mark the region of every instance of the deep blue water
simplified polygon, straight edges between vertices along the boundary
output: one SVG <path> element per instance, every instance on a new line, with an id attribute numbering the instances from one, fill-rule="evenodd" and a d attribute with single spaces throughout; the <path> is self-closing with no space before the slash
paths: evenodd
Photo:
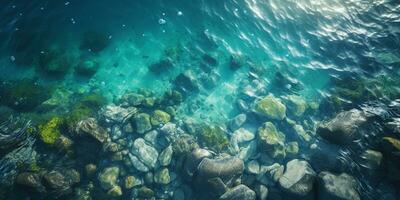
<path id="1" fill-rule="evenodd" d="M 271 120 L 286 137 L 286 142 L 298 142 L 300 149 L 296 155 L 272 161 L 283 165 L 295 158 L 307 160 L 317 174 L 322 171 L 351 174 L 357 181 L 360 199 L 381 199 L 383 194 L 398 199 L 399 180 L 387 178 L 392 172 L 372 176 L 359 158 L 361 153 L 368 149 L 382 151 L 383 157 L 380 171 L 387 171 L 395 167 L 394 173 L 400 172 L 398 160 L 392 160 L 392 155 L 380 149 L 382 137 L 400 138 L 399 133 L 387 126 L 399 128 L 397 107 L 393 104 L 400 96 L 399 84 L 400 52 L 400 3 L 395 0 L 265 0 L 240 0 L 228 1 L 194 0 L 190 1 L 164 0 L 122 0 L 113 2 L 104 0 L 90 1 L 0 0 L 0 79 L 2 83 L 0 95 L 1 109 L 5 120 L 10 115 L 22 117 L 32 121 L 32 125 L 38 133 L 34 148 L 37 152 L 37 164 L 41 170 L 50 171 L 63 164 L 52 162 L 66 156 L 56 148 L 46 146 L 40 139 L 40 127 L 55 116 L 68 116 L 83 96 L 94 93 L 103 95 L 108 100 L 92 114 L 107 131 L 110 137 L 128 141 L 144 136 L 127 134 L 123 130 L 123 136 L 115 136 L 114 127 L 102 122 L 102 115 L 98 111 L 107 104 L 119 104 L 121 96 L 130 91 L 151 91 L 151 98 L 161 98 L 166 91 L 177 90 L 183 94 L 183 102 L 172 106 L 176 113 L 172 122 L 184 128 L 188 119 L 200 124 L 217 124 L 223 128 L 224 136 L 231 140 L 234 130 L 226 126 L 232 118 L 242 113 L 247 114 L 247 122 L 242 126 L 255 135 L 264 122 Z M 377 113 L 367 128 L 357 129 L 363 136 L 347 146 L 336 145 L 322 139 L 316 132 L 319 124 L 332 118 L 339 113 L 355 108 Z M 104 190 L 99 186 L 98 175 L 107 166 L 116 165 L 139 177 L 145 177 L 144 173 L 104 156 L 100 156 L 94 161 L 75 153 L 64 161 L 81 174 L 81 181 L 72 187 L 73 192 L 59 198 L 72 199 L 90 183 L 97 189 L 91 190 L 93 199 L 107 199 L 111 196 L 92 194 Z M 279 121 L 264 118 L 254 113 L 254 103 L 270 94 L 281 100 L 288 108 L 286 120 Z M 0 198 L 51 199 L 60 197 L 48 191 L 35 191 L 14 183 L 0 186 Z M 156 184 L 143 184 L 159 194 L 175 191 L 182 184 L 190 188 L 196 183 L 190 181 L 181 183 L 178 156 L 169 168 L 178 178 L 177 182 L 162 187 Z M 289 114 L 289 95 L 299 97 L 307 103 L 307 111 L 300 116 Z M 292 123 L 301 125 L 312 138 L 310 142 L 305 142 L 294 136 Z M 270 192 L 269 199 L 274 199 L 277 195 L 285 199 L 286 192 L 277 184 L 268 185 Z M 166 100 L 156 101 L 155 106 L 140 108 L 140 112 L 150 113 L 155 109 L 167 110 Z M 78 71 L 78 66 L 86 61 L 95 63 L 95 70 L 88 75 Z M 33 81 L 27 85 L 39 85 L 44 94 L 31 94 L 36 88 L 24 87 L 17 89 L 17 85 L 25 80 Z M 86 175 L 84 166 L 90 162 L 97 165 L 98 169 L 94 178 Z M 135 188 L 123 189 L 123 194 L 116 199 L 135 199 Z M 193 135 L 202 148 L 214 149 L 203 142 L 200 136 L 182 128 L 184 132 Z M 337 166 L 319 159 L 320 155 L 332 158 Z M 14 191 L 23 191 L 21 197 L 4 192 L 10 188 Z M 44 103 L 52 96 L 56 103 L 49 108 Z M 258 148 L 254 160 L 260 161 L 264 153 Z M 62 130 L 61 134 L 75 139 L 70 130 Z M 190 75 L 190 79 L 178 79 L 183 72 Z M 124 175 L 120 174 L 117 182 L 123 186 Z M 173 195 L 166 196 L 154 195 L 161 199 L 173 199 Z M 186 199 L 197 198 L 197 194 L 187 195 L 185 190 Z M 254 190 L 257 181 L 247 185 Z M 43 161 L 48 154 L 52 155 L 47 163 Z M 234 156 L 228 149 L 215 154 L 229 153 Z M 30 170 L 23 168 L 16 170 L 20 173 Z M 400 143 L 394 154 L 400 152 Z M 23 91 L 16 94 L 9 91 Z"/>

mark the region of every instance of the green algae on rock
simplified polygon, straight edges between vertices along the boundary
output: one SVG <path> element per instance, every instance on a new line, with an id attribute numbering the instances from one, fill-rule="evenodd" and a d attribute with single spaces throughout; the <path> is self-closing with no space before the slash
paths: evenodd
<path id="1" fill-rule="evenodd" d="M 41 85 L 33 79 L 24 79 L 16 81 L 9 81 L 11 82 L 6 81 L 0 84 L 0 103 L 8 106 L 18 111 L 23 112 L 29 112 L 33 110 L 43 102 L 50 98 L 50 89 Z"/>
<path id="2" fill-rule="evenodd" d="M 158 126 L 156 125 L 164 124 L 168 123 L 171 119 L 171 117 L 168 113 L 161 110 L 156 110 L 152 113 L 151 118 L 151 122 L 153 126 Z"/>
<path id="3" fill-rule="evenodd" d="M 263 126 L 258 129 L 258 137 L 262 146 L 264 151 L 268 153 L 271 157 L 276 158 L 283 158 L 286 156 L 285 151 L 285 144 L 284 146 L 285 139 L 285 135 L 277 130 L 274 124 L 270 122 L 267 122 L 263 124 Z"/>
<path id="4" fill-rule="evenodd" d="M 60 137 L 61 135 L 60 127 L 62 126 L 63 122 L 63 120 L 62 119 L 58 117 L 55 117 L 46 123 L 42 125 L 39 125 L 39 135 L 41 139 L 45 144 L 54 145 Z"/>
<path id="5" fill-rule="evenodd" d="M 143 134 L 148 131 L 152 129 L 152 123 L 151 125 L 150 115 L 149 115 L 146 113 L 140 113 L 133 118 L 134 122 L 134 127 L 136 128 L 136 132 L 140 134 Z"/>
<path id="6" fill-rule="evenodd" d="M 254 108 L 256 113 L 267 117 L 274 120 L 281 120 L 285 118 L 286 116 L 286 108 L 284 104 L 278 99 L 271 95 L 269 95 L 256 102 Z"/>
<path id="7" fill-rule="evenodd" d="M 200 141 L 203 145 L 204 146 L 219 152 L 228 147 L 229 143 L 229 141 L 225 130 L 221 127 L 217 125 L 204 125 L 199 129 L 198 134 Z"/>

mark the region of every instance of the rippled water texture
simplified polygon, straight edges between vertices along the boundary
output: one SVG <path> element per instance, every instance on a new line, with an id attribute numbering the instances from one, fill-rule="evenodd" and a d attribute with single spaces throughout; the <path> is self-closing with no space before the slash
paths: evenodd
<path id="1" fill-rule="evenodd" d="M 0 123 L 0 173 L 1 184 L 0 199 L 24 199 L 29 196 L 35 199 L 85 199 L 88 195 L 93 199 L 147 199 L 210 199 L 195 192 L 204 190 L 203 182 L 184 176 L 180 167 L 187 167 L 183 160 L 195 159 L 186 155 L 178 155 L 175 145 L 184 138 L 179 131 L 161 144 L 148 144 L 151 130 L 165 133 L 165 123 L 173 124 L 202 148 L 213 152 L 208 156 L 217 159 L 227 154 L 242 158 L 245 168 L 240 183 L 255 191 L 258 199 L 263 199 L 261 187 L 268 188 L 268 199 L 323 199 L 323 171 L 335 174 L 345 173 L 354 178 L 356 190 L 360 199 L 398 199 L 400 178 L 400 105 L 400 2 L 395 0 L 189 0 L 133 0 L 108 1 L 104 0 L 69 1 L 23 0 L 0 0 Z M 281 181 L 264 178 L 263 166 L 281 166 L 288 177 L 288 162 L 295 159 L 305 160 L 314 172 L 312 194 L 300 195 L 285 187 Z M 170 184 L 147 183 L 148 172 L 137 170 L 138 166 L 126 164 L 125 160 L 133 160 L 135 146 L 140 144 L 160 154 L 168 145 L 174 146 L 172 164 L 151 166 L 149 170 L 158 176 L 162 167 L 172 172 Z M 117 178 L 118 192 L 113 182 L 111 189 L 100 181 L 101 175 L 111 166 L 118 166 Z M 266 107 L 277 102 L 284 105 L 283 117 L 270 116 L 257 106 L 265 100 Z M 101 130 L 93 137 L 104 146 L 94 146 L 77 132 L 103 127 L 107 139 L 102 139 Z M 80 174 L 80 181 L 65 180 L 60 183 L 50 171 L 66 175 L 69 168 Z M 277 133 L 267 138 L 267 150 L 263 149 L 262 129 L 269 126 L 264 122 L 271 122 Z M 45 185 L 21 182 L 21 173 L 34 173 Z M 123 187 L 127 173 L 145 181 L 132 187 Z M 257 150 L 245 159 L 238 152 L 254 143 Z M 57 147 L 60 135 L 73 143 L 67 150 Z M 66 182 L 76 184 L 67 189 L 47 188 L 55 181 L 62 188 Z M 238 138 L 236 130 L 244 127 L 251 139 Z M 140 127 L 138 120 L 147 120 L 146 114 L 152 115 L 150 127 Z M 169 117 L 156 122 L 154 115 L 164 109 Z M 107 115 L 107 105 L 113 108 L 120 121 Z M 343 126 L 356 132 L 339 138 Z M 248 169 L 254 162 L 262 166 L 257 174 Z M 283 155 L 270 155 L 277 145 L 283 149 Z M 207 169 L 207 162 L 203 159 L 195 174 L 202 174 L 201 167 Z M 88 163 L 97 167 L 93 175 L 87 175 Z M 334 137 L 323 131 L 332 122 Z M 342 113 L 360 111 L 361 117 L 353 113 L 349 119 Z M 91 117 L 97 122 L 89 125 L 81 121 Z M 221 180 L 227 189 L 236 185 Z M 36 161 L 20 159 L 28 154 Z M 109 142 L 120 145 L 114 152 Z M 249 142 L 238 146 L 237 139 Z M 297 162 L 295 167 L 301 169 L 303 164 Z M 334 124 L 335 119 L 342 120 L 339 125 Z M 341 143 L 344 137 L 352 142 Z M 155 194 L 146 197 L 150 189 Z M 237 122 L 245 115 L 245 122 Z M 123 158 L 116 160 L 117 152 Z M 78 149 L 86 144 L 88 149 Z M 134 154 L 135 159 L 143 159 Z"/>

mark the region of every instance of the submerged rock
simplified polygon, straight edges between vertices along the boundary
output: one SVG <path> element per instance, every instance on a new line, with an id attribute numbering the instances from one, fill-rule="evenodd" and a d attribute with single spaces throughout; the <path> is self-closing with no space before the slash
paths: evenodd
<path id="1" fill-rule="evenodd" d="M 46 123 L 42 125 L 39 125 L 39 132 L 40 138 L 45 144 L 54 145 L 59 139 L 61 135 L 61 133 L 60 129 L 63 124 L 63 120 L 62 119 L 58 117 L 54 117 Z"/>
<path id="2" fill-rule="evenodd" d="M 273 123 L 269 122 L 267 122 L 263 124 L 263 126 L 258 129 L 258 137 L 261 145 L 263 149 L 263 151 L 267 152 L 271 157 L 276 158 L 284 158 L 286 154 L 285 153 L 285 148 L 284 144 L 285 140 L 285 135 L 277 130 Z"/>
<path id="3" fill-rule="evenodd" d="M 198 168 L 197 167 L 198 173 L 198 178 L 202 180 L 206 180 L 212 178 L 218 177 L 222 179 L 223 180 L 229 180 L 242 174 L 244 170 L 244 164 L 242 160 L 237 157 L 229 156 L 221 158 L 214 159 L 206 158 L 205 158 L 200 162 Z"/>
<path id="4" fill-rule="evenodd" d="M 113 104 L 109 104 L 111 105 L 108 105 L 101 110 L 101 114 L 104 119 L 107 123 L 123 123 L 137 113 L 137 109 L 134 107 L 122 108 L 124 107 L 117 106 Z"/>
<path id="5" fill-rule="evenodd" d="M 69 70 L 71 66 L 71 56 L 69 55 L 65 52 L 64 51 L 57 48 L 50 48 L 40 54 L 38 61 L 38 69 L 46 74 L 51 76 L 62 77 L 66 75 Z"/>
<path id="6" fill-rule="evenodd" d="M 155 110 L 152 115 L 151 118 L 151 124 L 154 126 L 161 125 L 159 124 L 164 124 L 168 123 L 171 119 L 170 115 L 167 113 L 161 110 Z"/>
<path id="7" fill-rule="evenodd" d="M 145 113 L 139 113 L 134 119 L 136 130 L 138 133 L 142 134 L 152 129 L 152 127 L 150 119 L 150 115 L 149 115 Z"/>
<path id="8" fill-rule="evenodd" d="M 255 137 L 255 135 L 249 131 L 243 128 L 240 128 L 233 133 L 231 137 L 230 143 L 232 147 L 235 152 L 239 152 L 241 146 L 242 148 L 244 142 L 245 143 L 252 141 Z"/>
<path id="9" fill-rule="evenodd" d="M 44 174 L 43 179 L 47 187 L 45 188 L 52 190 L 56 195 L 57 196 L 62 196 L 71 193 L 73 184 L 78 183 L 80 180 L 79 173 L 74 170 L 72 171 L 66 171 L 62 173 L 58 171 L 52 171 L 48 173 Z"/>
<path id="10" fill-rule="evenodd" d="M 140 138 L 139 138 L 134 141 L 131 153 L 136 156 L 137 156 L 138 159 L 149 168 L 154 168 L 156 164 L 158 156 L 158 154 L 157 150 L 153 147 L 147 144 L 146 143 L 144 139 Z"/>
<path id="11" fill-rule="evenodd" d="M 383 157 L 382 153 L 378 151 L 370 150 L 372 149 L 367 149 L 361 154 L 359 162 L 360 165 L 368 170 L 370 174 L 373 174 L 377 172 L 381 166 L 382 161 Z"/>
<path id="12" fill-rule="evenodd" d="M 169 146 L 166 148 L 160 153 L 159 158 L 159 162 L 161 166 L 167 166 L 171 163 L 173 152 L 172 146 Z"/>
<path id="13" fill-rule="evenodd" d="M 89 118 L 79 122 L 76 127 L 76 132 L 81 135 L 86 135 L 91 137 L 98 141 L 98 142 L 103 143 L 108 139 L 108 133 L 100 126 L 95 118 Z"/>
<path id="14" fill-rule="evenodd" d="M 304 130 L 303 126 L 297 124 L 296 123 L 293 127 L 294 130 L 297 135 L 303 140 L 307 142 L 310 142 L 311 140 L 311 136 Z"/>
<path id="15" fill-rule="evenodd" d="M 129 160 L 133 167 L 137 169 L 139 171 L 144 172 L 148 172 L 149 170 L 149 168 L 141 161 L 140 161 L 138 157 L 130 153 L 128 155 L 130 160 Z"/>
<path id="16" fill-rule="evenodd" d="M 238 129 L 245 123 L 247 118 L 246 114 L 240 114 L 236 116 L 229 122 L 229 127 L 231 131 L 234 131 Z"/>
<path id="17" fill-rule="evenodd" d="M 256 113 L 274 120 L 281 120 L 285 118 L 286 116 L 286 108 L 284 104 L 278 99 L 271 95 L 269 95 L 256 102 L 254 108 Z"/>
<path id="18" fill-rule="evenodd" d="M 305 161 L 294 159 L 287 163 L 285 172 L 281 178 L 280 176 L 279 182 L 280 186 L 291 194 L 300 197 L 304 197 L 310 194 L 313 189 L 314 182 L 316 178 L 316 174 L 309 164 Z"/>
<path id="19" fill-rule="evenodd" d="M 31 172 L 25 172 L 20 174 L 19 174 L 16 179 L 16 183 L 19 185 L 34 189 L 36 191 L 44 191 L 45 189 L 41 182 L 42 177 L 37 173 Z"/>
<path id="20" fill-rule="evenodd" d="M 184 174 L 188 179 L 192 178 L 197 169 L 199 164 L 204 158 L 208 158 L 212 156 L 212 155 L 209 151 L 204 149 L 197 148 L 187 155 L 187 156 L 184 163 Z"/>
<path id="21" fill-rule="evenodd" d="M 365 115 L 362 111 L 355 109 L 351 109 L 353 110 L 346 111 L 339 113 L 336 117 L 325 123 L 320 125 L 317 130 L 317 134 L 319 134 L 323 138 L 333 143 L 338 144 L 345 144 L 350 142 L 359 137 L 358 130 L 362 125 L 366 123 L 367 119 Z"/>
<path id="22" fill-rule="evenodd" d="M 93 76 L 97 71 L 99 68 L 99 63 L 95 60 L 86 60 L 79 62 L 77 66 L 75 68 L 75 73 L 82 76 L 89 77 Z"/>
<path id="23" fill-rule="evenodd" d="M 152 64 L 148 67 L 149 71 L 151 71 L 153 73 L 158 75 L 169 71 L 172 69 L 173 69 L 174 65 L 171 59 L 161 59 L 163 60 L 159 60 L 159 61 Z"/>
<path id="24" fill-rule="evenodd" d="M 209 148 L 215 151 L 219 152 L 228 147 L 229 143 L 229 141 L 225 130 L 221 127 L 217 125 L 213 125 L 205 124 L 200 129 L 198 134 L 199 134 L 200 143 L 204 146 Z"/>
<path id="25" fill-rule="evenodd" d="M 307 108 L 307 103 L 301 96 L 293 95 L 289 95 L 288 97 L 287 95 L 288 105 L 288 111 L 294 115 L 295 116 L 299 117 L 303 115 Z"/>
<path id="26" fill-rule="evenodd" d="M 177 88 L 187 93 L 200 91 L 199 90 L 200 88 L 199 82 L 194 72 L 190 70 L 188 70 L 180 74 L 175 78 L 174 83 Z"/>
<path id="27" fill-rule="evenodd" d="M 260 166 L 258 162 L 256 161 L 258 160 L 252 160 L 246 164 L 246 172 L 252 174 L 258 174 L 260 171 Z"/>
<path id="28" fill-rule="evenodd" d="M 38 106 L 51 97 L 50 92 L 48 88 L 43 86 L 34 80 L 32 79 L 22 79 L 22 80 L 7 82 L 9 81 L 4 81 L 0 82 L 0 103 L 21 112 L 29 112 L 33 110 Z"/>
<path id="29" fill-rule="evenodd" d="M 117 167 L 108 167 L 101 171 L 98 176 L 98 179 L 102 188 L 105 190 L 109 190 L 113 188 L 113 187 L 117 185 L 118 178 L 120 171 L 121 170 Z"/>
<path id="30" fill-rule="evenodd" d="M 238 185 L 225 193 L 218 199 L 221 200 L 255 200 L 256 198 L 256 193 L 245 185 Z"/>
<path id="31" fill-rule="evenodd" d="M 160 170 L 155 173 L 154 178 L 154 182 L 158 184 L 165 185 L 169 184 L 171 180 L 171 179 L 168 168 L 164 168 Z"/>
<path id="32" fill-rule="evenodd" d="M 318 174 L 319 179 L 318 184 L 319 189 L 318 190 L 318 199 L 337 200 L 361 200 L 358 192 L 358 184 L 356 180 L 351 176 L 347 174 L 343 173 L 339 175 L 336 175 L 326 171 L 324 171 Z"/>

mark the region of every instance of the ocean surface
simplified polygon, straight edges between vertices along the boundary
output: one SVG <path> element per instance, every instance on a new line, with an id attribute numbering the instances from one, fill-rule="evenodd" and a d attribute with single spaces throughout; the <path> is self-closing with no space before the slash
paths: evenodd
<path id="1" fill-rule="evenodd" d="M 266 199 L 399 199 L 400 172 L 400 2 L 396 0 L 200 0 L 145 0 L 93 1 L 0 0 L 0 195 L 0 199 Z M 206 160 L 222 165 L 218 175 L 213 174 L 206 166 Z M 237 162 L 241 162 L 240 170 L 222 171 Z M 193 152 L 203 150 L 199 155 Z"/>

